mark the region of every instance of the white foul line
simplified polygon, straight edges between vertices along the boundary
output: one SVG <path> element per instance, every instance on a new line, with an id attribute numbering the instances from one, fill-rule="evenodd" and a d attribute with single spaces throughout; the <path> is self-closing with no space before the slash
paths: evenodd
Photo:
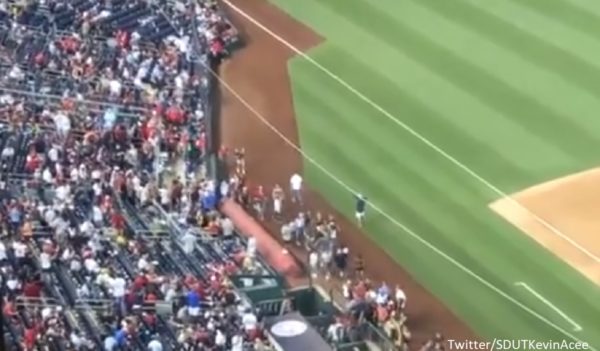
<path id="1" fill-rule="evenodd" d="M 506 293 L 444 252 L 403 224 L 372 202 L 368 204 L 377 212 L 392 223 L 401 229 L 407 234 L 472 277 L 491 290 L 559 332 L 575 341 L 583 341 L 554 323 Z M 220 83 L 224 87 L 267 127 L 277 135 L 286 143 L 304 157 L 303 158 L 311 163 L 343 188 L 354 194 L 359 193 L 348 185 L 311 157 L 279 130 L 263 115 L 259 112 L 213 70 L 209 66 L 204 66 Z M 227 0 L 221 0 L 226 4 L 247 19 L 272 35 L 277 36 L 254 19 L 232 4 Z M 590 345 L 589 350 L 599 351 Z M 295 47 L 295 51 L 299 52 Z M 279 38 L 280 41 L 284 39 Z"/>
<path id="2" fill-rule="evenodd" d="M 527 212 L 537 221 L 553 233 L 563 239 L 600 265 L 600 257 L 591 252 L 576 241 L 539 216 L 491 183 L 436 145 L 425 137 L 397 118 L 345 81 L 312 58 L 271 30 L 254 18 L 228 0 L 221 0 L 236 12 L 270 35 L 275 39 L 306 60 L 365 102 L 391 121 L 396 124 L 457 166 L 501 197 L 507 199 L 515 206 Z"/>
<path id="3" fill-rule="evenodd" d="M 528 291 L 537 298 L 553 310 L 573 326 L 573 331 L 578 332 L 584 330 L 581 326 L 575 322 L 561 310 L 528 285 L 524 282 L 516 282 L 515 285 L 522 287 Z"/>

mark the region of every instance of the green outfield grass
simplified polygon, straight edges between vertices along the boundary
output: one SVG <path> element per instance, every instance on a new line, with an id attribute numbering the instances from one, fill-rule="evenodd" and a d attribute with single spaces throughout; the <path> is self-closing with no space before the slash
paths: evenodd
<path id="1" fill-rule="evenodd" d="M 600 159 L 600 0 L 270 0 L 325 37 L 328 41 L 308 54 L 377 104 L 507 194 L 555 178 L 599 165 Z M 567 337 L 516 304 L 514 299 L 565 330 L 600 349 L 600 289 L 488 209 L 488 204 L 500 196 L 304 59 L 297 57 L 289 64 L 303 150 L 349 186 L 368 195 L 375 205 L 468 269 L 460 268 L 391 221 L 373 210 L 368 214 L 367 233 L 486 339 L 511 338 L 563 339 Z M 349 217 L 353 216 L 354 197 L 335 181 L 309 162 L 304 162 L 308 181 Z M 524 281 L 584 328 L 575 333 L 568 322 L 524 289 L 514 286 L 515 281 Z M 494 286 L 485 285 L 466 269 Z"/>

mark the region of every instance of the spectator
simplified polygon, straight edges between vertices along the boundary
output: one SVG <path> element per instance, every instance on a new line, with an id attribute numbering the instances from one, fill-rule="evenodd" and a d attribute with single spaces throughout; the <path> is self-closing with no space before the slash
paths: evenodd
<path id="1" fill-rule="evenodd" d="M 295 173 L 291 176 L 290 181 L 290 188 L 292 196 L 291 197 L 291 201 L 294 203 L 298 202 L 301 206 L 302 204 L 302 184 L 303 180 L 301 176 L 297 173 Z"/>
<path id="2" fill-rule="evenodd" d="M 183 243 L 183 249 L 186 254 L 190 255 L 194 252 L 197 239 L 196 235 L 191 231 L 193 230 L 187 230 L 181 239 Z"/>
<path id="3" fill-rule="evenodd" d="M 284 196 L 284 192 L 282 188 L 277 184 L 273 188 L 271 197 L 272 197 L 273 218 L 277 221 L 280 221 L 282 218 L 282 211 Z"/>
<path id="4" fill-rule="evenodd" d="M 318 252 L 314 251 L 310 251 L 309 254 L 308 259 L 309 263 L 310 273 L 313 279 L 314 279 L 318 277 L 319 265 L 319 256 Z"/>
<path id="5" fill-rule="evenodd" d="M 282 240 L 286 243 L 290 243 L 291 242 L 293 238 L 294 226 L 294 222 L 290 222 L 292 223 L 285 223 L 281 226 L 281 230 L 280 231 Z"/>
<path id="6" fill-rule="evenodd" d="M 293 233 L 294 240 L 297 246 L 301 246 L 303 244 L 301 243 L 305 241 L 305 230 L 306 218 L 304 213 L 303 212 L 299 212 L 294 222 L 293 231 L 294 235 Z"/>
<path id="7" fill-rule="evenodd" d="M 349 251 L 347 247 L 341 247 L 336 250 L 336 252 L 334 258 L 335 264 L 340 278 L 344 278 L 346 270 L 347 266 L 348 255 Z"/>
<path id="8" fill-rule="evenodd" d="M 265 219 L 266 197 L 265 192 L 262 186 L 258 185 L 254 190 L 252 195 L 252 199 L 253 209 L 254 209 L 256 214 L 259 219 L 263 220 Z"/>
<path id="9" fill-rule="evenodd" d="M 406 295 L 399 285 L 397 285 L 395 289 L 395 293 L 394 295 L 396 304 L 400 309 L 404 309 L 406 304 Z"/>

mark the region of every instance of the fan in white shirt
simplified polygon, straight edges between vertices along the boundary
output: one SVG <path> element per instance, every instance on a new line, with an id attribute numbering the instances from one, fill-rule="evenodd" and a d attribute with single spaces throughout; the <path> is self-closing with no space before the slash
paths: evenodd
<path id="1" fill-rule="evenodd" d="M 227 237 L 233 235 L 234 231 L 234 227 L 233 223 L 230 218 L 226 217 L 223 217 L 220 222 L 221 227 L 223 232 L 223 235 Z"/>
<path id="2" fill-rule="evenodd" d="M 45 183 L 50 184 L 52 184 L 54 180 L 51 172 L 49 168 L 47 167 L 46 166 L 42 172 L 42 179 Z"/>
<path id="3" fill-rule="evenodd" d="M 6 159 L 11 157 L 14 156 L 15 152 L 14 148 L 11 146 L 6 146 L 2 151 L 1 155 L 3 159 Z"/>
<path id="4" fill-rule="evenodd" d="M 70 193 L 70 189 L 68 185 L 64 184 L 66 185 L 61 185 L 56 188 L 55 192 L 56 198 L 62 202 L 66 201 L 68 198 Z"/>
<path id="5" fill-rule="evenodd" d="M 40 266 L 42 270 L 47 270 L 51 269 L 52 265 L 52 257 L 49 253 L 45 252 L 41 252 L 39 257 L 40 259 Z"/>
<path id="6" fill-rule="evenodd" d="M 165 206 L 169 204 L 170 203 L 170 199 L 168 189 L 164 188 L 160 188 L 159 191 L 160 196 L 161 200 L 161 204 Z"/>
<path id="7" fill-rule="evenodd" d="M 257 241 L 255 237 L 251 237 L 248 239 L 247 246 L 247 255 L 250 257 L 255 257 L 256 255 L 257 245 Z"/>
<path id="8" fill-rule="evenodd" d="M 70 178 L 75 182 L 77 182 L 79 178 L 79 171 L 77 167 L 73 167 L 70 172 Z"/>
<path id="9" fill-rule="evenodd" d="M 196 244 L 197 238 L 190 230 L 186 231 L 186 232 L 181 239 L 183 243 L 183 249 L 186 254 L 191 254 L 195 251 L 194 250 Z"/>
<path id="10" fill-rule="evenodd" d="M 18 241 L 14 241 L 16 242 L 13 242 L 12 247 L 14 252 L 14 256 L 18 259 L 24 258 L 26 256 L 28 249 L 27 245 L 22 242 Z"/>
<path id="11" fill-rule="evenodd" d="M 148 258 L 147 254 L 145 254 L 141 256 L 137 263 L 137 267 L 140 271 L 143 270 L 147 269 L 149 267 L 149 263 L 147 259 Z"/>
<path id="12" fill-rule="evenodd" d="M 112 279 L 110 283 L 110 289 L 114 298 L 121 298 L 125 295 L 126 291 L 126 280 L 121 277 L 117 277 L 113 279 Z"/>
<path id="13" fill-rule="evenodd" d="M 401 286 L 396 286 L 395 293 L 395 299 L 399 307 L 404 308 L 406 304 L 406 295 L 404 291 L 399 287 Z"/>
<path id="14" fill-rule="evenodd" d="M 163 349 L 163 347 L 161 343 L 158 339 L 158 337 L 154 337 L 153 340 L 148 343 L 148 350 L 151 351 L 162 351 Z"/>
<path id="15" fill-rule="evenodd" d="M 57 148 L 56 147 L 52 147 L 48 152 L 48 157 L 50 160 L 50 161 L 54 162 L 54 163 L 58 161 L 59 157 L 59 152 Z"/>
<path id="16" fill-rule="evenodd" d="M 292 202 L 296 202 L 302 203 L 302 199 L 301 194 L 303 178 L 298 174 L 296 173 L 291 176 L 290 181 L 290 187 L 292 195 Z"/>
<path id="17" fill-rule="evenodd" d="M 6 282 L 6 286 L 7 286 L 9 290 L 14 291 L 21 289 L 22 285 L 20 281 L 17 277 L 13 275 L 8 278 Z"/>
<path id="18" fill-rule="evenodd" d="M 244 329 L 244 330 L 249 331 L 256 329 L 257 323 L 258 321 L 256 316 L 249 310 L 242 315 L 242 322 Z"/>
<path id="19" fill-rule="evenodd" d="M 122 87 L 122 85 L 118 80 L 114 79 L 109 82 L 109 90 L 111 95 L 115 97 L 117 97 L 121 95 Z"/>
<path id="20" fill-rule="evenodd" d="M 339 342 L 340 330 L 343 326 L 340 322 L 336 320 L 336 322 L 331 324 L 328 328 L 327 332 L 328 338 L 334 342 Z"/>
<path id="21" fill-rule="evenodd" d="M 316 251 L 312 251 L 309 255 L 309 264 L 311 272 L 311 276 L 316 279 L 318 274 L 319 268 L 319 255 Z"/>
<path id="22" fill-rule="evenodd" d="M 94 228 L 93 224 L 90 221 L 86 220 L 79 226 L 80 232 L 86 235 L 87 235 L 91 234 Z"/>
<path id="23" fill-rule="evenodd" d="M 226 337 L 223 332 L 219 329 L 217 329 L 215 339 L 215 345 L 219 347 L 224 347 L 226 343 Z"/>
<path id="24" fill-rule="evenodd" d="M 90 257 L 84 260 L 84 266 L 88 272 L 93 273 L 97 273 L 100 269 L 99 265 L 98 264 L 94 258 Z"/>
<path id="25" fill-rule="evenodd" d="M 92 218 L 93 222 L 97 225 L 102 225 L 103 223 L 103 215 L 102 211 L 99 206 L 95 205 L 94 205 L 92 209 Z"/>
<path id="26" fill-rule="evenodd" d="M 243 336 L 239 334 L 237 334 L 233 336 L 231 340 L 231 351 L 244 351 L 243 347 L 244 341 Z"/>
<path id="27" fill-rule="evenodd" d="M 6 247 L 3 242 L 0 241 L 0 262 L 7 260 L 7 251 Z"/>
<path id="28" fill-rule="evenodd" d="M 91 176 L 93 180 L 97 180 L 101 179 L 102 175 L 102 174 L 101 170 L 97 169 L 93 169 L 91 173 Z"/>
<path id="29" fill-rule="evenodd" d="M 68 116 L 62 113 L 58 113 L 54 116 L 54 120 L 55 126 L 57 130 L 62 136 L 66 136 L 68 133 L 71 127 L 71 122 Z"/>

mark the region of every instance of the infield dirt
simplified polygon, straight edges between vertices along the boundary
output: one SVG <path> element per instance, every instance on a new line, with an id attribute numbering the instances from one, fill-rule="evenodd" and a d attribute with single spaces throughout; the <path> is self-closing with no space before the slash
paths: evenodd
<path id="1" fill-rule="evenodd" d="M 268 34 L 233 11 L 228 11 L 229 16 L 241 32 L 246 45 L 222 65 L 220 74 L 222 79 L 274 127 L 298 146 L 298 138 L 289 76 L 286 62 L 294 55 L 291 51 Z M 430 338 L 435 331 L 441 331 L 447 338 L 474 340 L 479 338 L 445 306 L 411 277 L 408 273 L 354 225 L 329 205 L 322 196 L 308 188 L 305 195 L 307 209 L 335 215 L 341 228 L 341 239 L 350 249 L 352 253 L 361 253 L 365 259 L 367 275 L 376 282 L 385 281 L 392 286 L 399 284 L 407 294 L 407 312 L 415 347 Z M 302 156 L 290 146 L 222 85 L 221 90 L 222 105 L 220 126 L 222 144 L 230 148 L 246 147 L 247 178 L 250 185 L 264 185 L 268 193 L 275 183 L 287 188 L 290 176 L 295 172 L 302 172 Z M 307 50 L 321 42 L 322 38 L 269 3 L 262 0 L 237 0 L 232 2 L 242 10 L 301 50 Z M 276 238 L 280 240 L 278 224 L 263 223 Z M 286 210 L 287 219 L 296 214 L 300 209 L 290 205 Z M 302 259 L 305 255 L 296 250 L 296 254 Z M 341 282 L 334 281 L 338 287 Z"/>
<path id="2" fill-rule="evenodd" d="M 590 280 L 600 285 L 600 220 L 599 210 L 600 198 L 600 169 L 597 168 L 557 179 L 534 186 L 512 195 L 511 198 L 527 209 L 517 205 L 509 199 L 504 198 L 493 203 L 489 206 L 500 215 L 549 250 L 576 269 Z M 561 233 L 554 232 L 539 222 L 531 213 L 535 214 L 549 223 Z M 587 249 L 588 253 L 582 252 Z"/>

